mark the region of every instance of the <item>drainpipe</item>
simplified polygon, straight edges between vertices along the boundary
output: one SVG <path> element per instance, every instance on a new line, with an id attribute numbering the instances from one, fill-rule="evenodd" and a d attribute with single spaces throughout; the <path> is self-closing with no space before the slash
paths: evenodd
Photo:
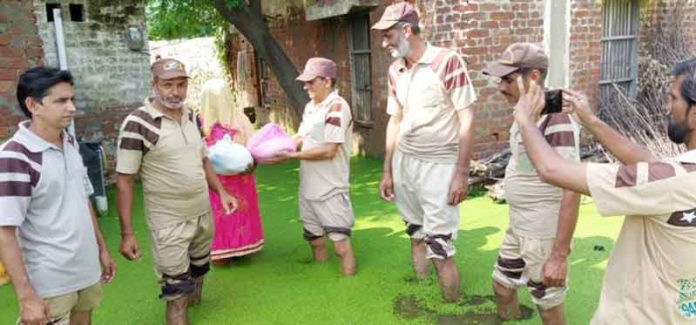
<path id="1" fill-rule="evenodd" d="M 53 13 L 57 53 L 59 64 L 59 68 L 62 70 L 68 70 L 64 35 L 62 19 L 61 13 L 61 9 L 57 8 L 53 8 Z M 73 121 L 68 128 L 69 134 L 75 138 L 76 138 L 75 126 Z"/>

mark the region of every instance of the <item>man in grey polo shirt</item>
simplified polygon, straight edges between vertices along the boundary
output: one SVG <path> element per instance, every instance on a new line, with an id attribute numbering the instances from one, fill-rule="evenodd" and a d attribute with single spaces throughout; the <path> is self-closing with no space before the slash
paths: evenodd
<path id="1" fill-rule="evenodd" d="M 32 120 L 21 122 L 15 135 L 0 147 L 0 239 L 0 259 L 5 265 L 13 283 L 19 304 L 21 324 L 90 324 L 91 311 L 101 300 L 100 282 L 110 282 L 115 273 L 115 265 L 106 247 L 88 198 L 92 191 L 79 152 L 76 140 L 65 131 L 75 113 L 72 75 L 66 71 L 42 67 L 29 69 L 20 76 L 17 88 L 17 96 L 20 108 Z"/>

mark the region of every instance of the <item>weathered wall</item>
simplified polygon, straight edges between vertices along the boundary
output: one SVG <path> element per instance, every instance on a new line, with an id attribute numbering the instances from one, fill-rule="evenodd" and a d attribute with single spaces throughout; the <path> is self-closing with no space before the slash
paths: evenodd
<path id="1" fill-rule="evenodd" d="M 126 114 L 140 105 L 149 92 L 149 61 L 147 35 L 145 23 L 144 2 L 137 0 L 62 0 L 49 2 L 61 4 L 68 70 L 75 76 L 76 105 L 80 113 L 76 121 L 77 135 L 88 141 L 102 141 L 108 154 L 110 168 L 115 162 L 114 147 L 121 121 Z M 51 66 L 59 66 L 55 38 L 54 23 L 48 21 L 45 0 L 33 1 L 39 35 L 43 41 L 45 64 Z M 142 50 L 133 51 L 128 48 L 125 35 L 126 27 L 136 27 L 141 31 L 143 42 Z M 72 21 L 68 4 L 83 4 L 83 22 Z"/>
<path id="2" fill-rule="evenodd" d="M 507 145 L 509 127 L 512 122 L 511 107 L 498 92 L 496 81 L 480 73 L 486 64 L 497 59 L 508 45 L 517 42 L 528 42 L 540 44 L 543 40 L 543 16 L 544 4 L 543 0 L 495 1 L 472 1 L 454 0 L 450 1 L 420 0 L 417 5 L 420 12 L 426 38 L 436 45 L 455 49 L 466 57 L 471 78 L 479 96 L 478 100 L 474 107 L 475 113 L 475 151 L 478 156 L 485 156 Z"/>
<path id="3" fill-rule="evenodd" d="M 17 78 L 22 71 L 34 66 L 42 64 L 42 40 L 38 37 L 32 3 L 27 1 L 1 1 L 0 6 L 0 143 L 16 131 L 17 124 L 25 118 L 17 104 L 16 95 L 16 86 Z"/>
<path id="4" fill-rule="evenodd" d="M 641 12 L 640 39 L 639 52 L 644 55 L 650 52 L 649 48 L 657 35 L 662 36 L 661 42 L 673 39 L 674 36 L 679 35 L 683 37 L 685 41 L 691 43 L 692 50 L 696 51 L 696 0 L 641 0 Z"/>
<path id="5" fill-rule="evenodd" d="M 424 37 L 434 45 L 452 48 L 466 57 L 473 83 L 480 97 L 474 108 L 476 113 L 475 128 L 475 156 L 485 156 L 507 145 L 508 131 L 512 120 L 511 107 L 498 92 L 496 82 L 480 73 L 488 62 L 497 59 L 507 46 L 515 42 L 530 42 L 542 45 L 544 41 L 544 14 L 548 0 L 447 0 L 413 0 L 414 4 L 420 13 Z M 309 57 L 317 55 L 331 58 L 339 64 L 340 93 L 350 101 L 350 70 L 347 42 L 349 16 L 306 22 L 303 7 L 273 6 L 275 14 L 270 16 L 269 24 L 275 37 L 286 51 L 298 70 Z M 601 23 L 601 2 L 593 0 L 577 0 L 569 2 L 568 59 L 568 86 L 585 91 L 593 99 L 598 93 Z M 359 152 L 371 155 L 382 155 L 384 148 L 384 137 L 388 117 L 386 113 L 386 69 L 393 60 L 386 51 L 381 48 L 381 35 L 377 32 L 371 32 L 372 67 L 371 74 L 373 90 L 372 107 L 374 124 L 370 126 L 356 125 L 356 135 Z M 285 95 L 272 77 L 269 88 L 271 95 L 270 111 L 272 120 L 288 122 L 289 118 Z M 370 12 L 371 23 L 377 22 L 386 6 L 394 1 L 384 0 L 380 6 Z M 275 3 L 269 0 L 263 4 Z"/>

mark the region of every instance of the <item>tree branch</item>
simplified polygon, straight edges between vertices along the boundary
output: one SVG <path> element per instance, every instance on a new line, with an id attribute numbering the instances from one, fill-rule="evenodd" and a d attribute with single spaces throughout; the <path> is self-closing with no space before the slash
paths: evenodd
<path id="1" fill-rule="evenodd" d="M 229 9 L 227 5 L 227 0 L 214 0 L 213 4 L 215 8 L 219 13 L 222 17 L 231 22 L 234 19 L 242 19 L 249 16 L 246 10 L 241 8 L 237 9 Z"/>
<path id="2" fill-rule="evenodd" d="M 251 14 L 256 16 L 263 17 L 262 12 L 262 7 L 261 0 L 250 0 L 249 3 Z"/>

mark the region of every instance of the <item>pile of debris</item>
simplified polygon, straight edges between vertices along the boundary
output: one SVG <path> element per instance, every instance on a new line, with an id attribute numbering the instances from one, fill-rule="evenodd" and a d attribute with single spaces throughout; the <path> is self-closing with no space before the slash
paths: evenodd
<path id="1" fill-rule="evenodd" d="M 508 148 L 480 160 L 472 160 L 470 163 L 470 172 L 469 183 L 470 187 L 484 187 L 487 191 L 487 195 L 497 203 L 505 203 L 505 196 L 504 189 L 502 185 L 505 174 L 505 170 L 511 156 L 510 148 Z M 596 144 L 580 146 L 580 156 L 582 161 L 602 162 L 607 161 L 607 157 L 602 147 Z"/>

